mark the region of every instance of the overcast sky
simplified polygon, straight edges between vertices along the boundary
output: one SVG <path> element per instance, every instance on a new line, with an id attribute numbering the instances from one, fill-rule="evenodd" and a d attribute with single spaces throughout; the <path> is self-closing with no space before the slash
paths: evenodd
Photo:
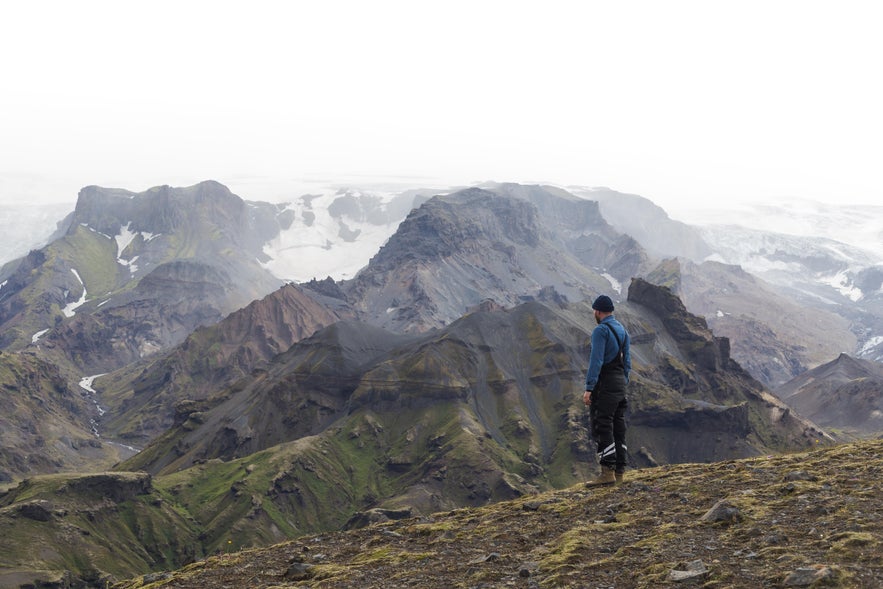
<path id="1" fill-rule="evenodd" d="M 488 180 L 605 186 L 646 196 L 669 210 L 731 200 L 804 197 L 831 202 L 883 203 L 883 65 L 883 13 L 878 2 L 711 2 L 402 1 L 98 2 L 17 2 L 4 5 L 0 34 L 0 203 L 75 200 L 78 189 L 91 183 L 140 191 L 158 184 L 184 186 L 215 178 L 249 200 L 279 200 L 312 181 L 365 183 L 392 176 L 415 186 L 457 184 Z"/>

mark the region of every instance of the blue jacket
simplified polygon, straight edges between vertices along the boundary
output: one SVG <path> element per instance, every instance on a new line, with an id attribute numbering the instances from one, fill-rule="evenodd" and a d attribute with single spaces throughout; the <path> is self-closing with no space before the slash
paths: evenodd
<path id="1" fill-rule="evenodd" d="M 624 371 L 626 382 L 628 382 L 631 368 L 630 351 L 630 340 L 628 332 L 611 314 L 593 329 L 591 340 L 591 351 L 587 373 L 585 390 L 592 391 L 598 380 L 602 365 L 614 360 L 619 351 L 619 344 L 610 329 L 614 329 L 622 344 Z"/>

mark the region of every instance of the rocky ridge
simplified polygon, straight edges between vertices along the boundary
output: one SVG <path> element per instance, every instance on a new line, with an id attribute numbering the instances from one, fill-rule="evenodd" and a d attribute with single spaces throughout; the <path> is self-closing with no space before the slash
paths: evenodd
<path id="1" fill-rule="evenodd" d="M 197 561 L 177 571 L 152 573 L 113 585 L 117 589 L 231 587 L 276 588 L 457 587 L 605 587 L 644 588 L 664 586 L 789 587 L 834 587 L 871 588 L 883 584 L 881 553 L 883 494 L 883 440 L 874 440 L 808 452 L 705 464 L 683 464 L 631 471 L 622 485 L 591 490 L 579 485 L 481 507 L 385 521 L 356 530 L 307 536 L 271 547 L 224 554 Z"/>
<path id="2" fill-rule="evenodd" d="M 159 356 L 124 368 L 96 379 L 94 386 L 99 387 L 109 416 L 101 424 L 109 433 L 132 444 L 142 446 L 173 426 L 177 404 L 199 402 L 263 367 L 296 342 L 335 322 L 352 317 L 352 313 L 342 300 L 319 293 L 319 285 L 303 286 L 289 284 L 231 314 L 216 324 L 198 328 L 182 344 Z"/>

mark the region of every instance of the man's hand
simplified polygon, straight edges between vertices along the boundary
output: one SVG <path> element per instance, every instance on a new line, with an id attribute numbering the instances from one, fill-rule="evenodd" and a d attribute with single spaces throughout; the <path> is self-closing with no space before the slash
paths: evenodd
<path id="1" fill-rule="evenodd" d="M 591 396 L 592 392 L 589 390 L 585 390 L 583 400 L 585 405 L 588 406 L 591 404 Z"/>

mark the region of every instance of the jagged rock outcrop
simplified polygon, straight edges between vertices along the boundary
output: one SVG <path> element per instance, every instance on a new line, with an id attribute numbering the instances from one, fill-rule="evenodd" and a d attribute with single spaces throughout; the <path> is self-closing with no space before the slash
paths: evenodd
<path id="1" fill-rule="evenodd" d="M 846 349 L 854 348 L 856 339 L 847 320 L 828 311 L 807 309 L 785 296 L 775 288 L 736 266 L 712 262 L 698 264 L 682 259 L 670 259 L 662 262 L 645 277 L 649 282 L 667 286 L 681 299 L 690 312 L 702 317 L 717 335 L 727 337 L 732 344 L 732 357 L 756 378 L 768 386 L 775 387 Z"/>
<path id="2" fill-rule="evenodd" d="M 653 310 L 663 329 L 653 327 L 646 314 L 638 312 L 629 327 L 635 346 L 639 372 L 644 378 L 632 385 L 632 424 L 650 428 L 637 437 L 645 444 L 639 451 L 649 463 L 688 460 L 713 460 L 716 453 L 723 452 L 743 456 L 751 455 L 761 445 L 783 448 L 792 445 L 802 446 L 830 438 L 815 425 L 791 411 L 731 358 L 728 338 L 715 337 L 702 318 L 688 313 L 683 304 L 669 288 L 655 285 L 641 279 L 634 279 L 629 290 L 629 303 Z"/>

